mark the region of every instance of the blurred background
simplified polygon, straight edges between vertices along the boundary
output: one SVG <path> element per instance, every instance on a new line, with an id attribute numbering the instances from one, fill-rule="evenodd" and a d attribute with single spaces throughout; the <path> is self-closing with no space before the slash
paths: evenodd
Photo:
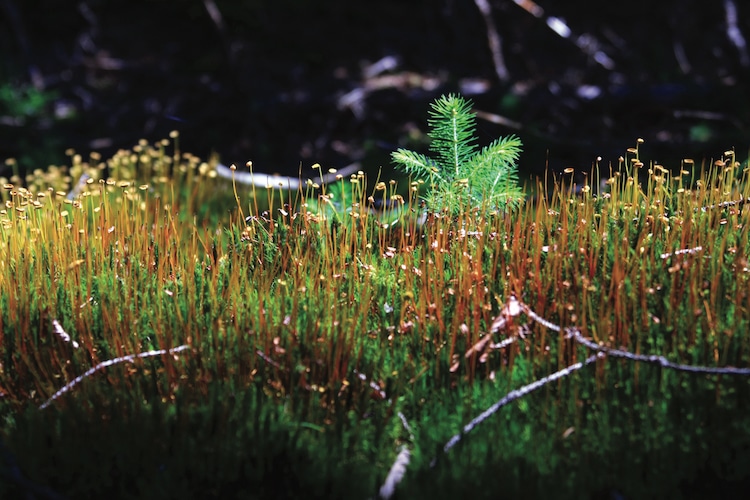
<path id="1" fill-rule="evenodd" d="M 678 168 L 680 158 L 710 159 L 733 147 L 745 159 L 750 145 L 750 95 L 747 88 L 750 66 L 746 37 L 750 36 L 750 4 L 733 0 L 681 0 L 610 2 L 531 0 L 381 0 L 377 2 L 281 0 L 0 0 L 0 158 L 15 157 L 22 171 L 68 162 L 64 152 L 69 147 L 86 156 L 92 149 L 107 155 L 144 139 L 154 142 L 179 129 L 182 149 L 204 157 L 216 152 L 225 164 L 252 161 L 256 170 L 296 175 L 299 166 L 341 167 L 357 160 L 367 169 L 390 168 L 389 153 L 398 146 L 425 151 L 429 103 L 444 93 L 459 92 L 476 103 L 480 146 L 501 135 L 516 134 L 525 142 L 520 168 L 529 175 L 571 167 L 588 171 L 597 155 L 613 162 L 641 136 L 645 158 Z M 9 167 L 0 164 L 0 176 L 9 176 Z"/>

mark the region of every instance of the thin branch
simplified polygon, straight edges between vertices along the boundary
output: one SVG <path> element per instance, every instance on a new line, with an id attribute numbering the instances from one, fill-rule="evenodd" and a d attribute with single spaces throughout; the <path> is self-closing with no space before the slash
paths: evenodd
<path id="1" fill-rule="evenodd" d="M 725 16 L 727 27 L 727 36 L 738 51 L 740 58 L 740 64 L 746 68 L 750 66 L 750 56 L 747 49 L 747 44 L 743 35 L 739 27 L 738 20 L 737 8 L 733 0 L 724 0 Z"/>
<path id="2" fill-rule="evenodd" d="M 379 491 L 379 495 L 382 499 L 386 500 L 391 498 L 395 492 L 395 488 L 399 484 L 406 472 L 406 468 L 410 462 L 411 452 L 407 445 L 403 445 L 392 466 L 390 469 L 385 481 Z M 401 411 L 397 413 L 402 422 L 402 424 L 409 434 L 411 442 L 414 442 L 414 435 L 405 417 Z"/>
<path id="3" fill-rule="evenodd" d="M 233 171 L 228 167 L 222 164 L 217 164 L 216 168 L 217 176 L 228 179 L 232 179 L 238 183 L 246 185 L 252 185 L 263 188 L 270 187 L 293 190 L 298 190 L 304 186 L 299 177 L 284 176 L 260 173 L 256 172 L 245 172 Z M 338 176 L 346 177 L 359 171 L 362 166 L 358 163 L 353 163 L 333 173 L 326 174 L 321 177 L 316 177 L 313 182 L 318 183 L 329 184 L 335 182 Z"/>
<path id="4" fill-rule="evenodd" d="M 714 205 L 705 206 L 700 208 L 701 212 L 705 212 L 711 209 L 715 209 L 717 208 L 722 209 L 734 206 L 740 207 L 748 202 L 748 198 L 740 197 L 739 199 L 722 202 Z M 695 209 L 697 212 L 698 208 Z"/>
<path id="5" fill-rule="evenodd" d="M 684 46 L 678 39 L 673 42 L 673 51 L 677 62 L 681 70 L 685 75 L 690 74 L 692 68 L 685 52 Z"/>
<path id="6" fill-rule="evenodd" d="M 488 45 L 492 55 L 493 64 L 497 75 L 501 82 L 507 82 L 510 78 L 509 72 L 506 66 L 502 52 L 502 40 L 499 34 L 492 15 L 491 9 L 488 0 L 474 0 L 476 5 L 483 17 L 487 30 Z"/>
<path id="7" fill-rule="evenodd" d="M 166 349 L 154 350 L 125 356 L 105 361 L 98 364 L 81 375 L 77 377 L 72 381 L 59 390 L 43 404 L 39 406 L 39 410 L 44 410 L 55 400 L 60 396 L 72 389 L 76 385 L 99 370 L 123 362 L 131 362 L 138 358 L 143 358 L 168 354 L 173 354 L 188 349 L 189 345 L 182 345 L 171 349 Z"/>
<path id="8" fill-rule="evenodd" d="M 642 355 L 623 350 L 600 345 L 584 337 L 578 328 L 574 327 L 563 328 L 540 316 L 523 303 L 512 297 L 511 301 L 516 301 L 527 316 L 531 319 L 556 332 L 563 332 L 578 343 L 598 353 L 645 363 L 658 365 L 662 367 L 684 372 L 721 375 L 733 375 L 746 376 L 750 375 L 750 368 L 722 367 L 698 366 L 675 363 L 660 355 Z"/>
<path id="9" fill-rule="evenodd" d="M 281 365 L 272 359 L 261 350 L 257 350 L 256 353 L 259 357 L 269 364 L 280 370 L 285 370 Z"/>
<path id="10" fill-rule="evenodd" d="M 453 436 L 445 445 L 443 449 L 445 454 L 449 451 L 467 434 L 503 407 L 516 400 L 552 382 L 567 376 L 596 361 L 596 360 L 604 354 L 599 353 L 589 356 L 585 361 L 573 364 L 561 370 L 541 379 L 537 380 L 532 383 L 510 392 L 505 396 L 463 427 L 462 432 Z M 436 458 L 431 461 L 431 467 L 436 466 L 437 460 Z"/>
<path id="11" fill-rule="evenodd" d="M 214 0 L 203 0 L 204 6 L 209 16 L 219 32 L 222 36 L 226 36 L 226 26 L 224 21 L 223 16 L 220 11 Z"/>
<path id="12" fill-rule="evenodd" d="M 411 453 L 408 447 L 404 445 L 401 448 L 399 453 L 388 474 L 384 483 L 379 490 L 379 495 L 382 499 L 386 500 L 391 498 L 395 492 L 395 488 L 402 479 L 406 472 L 406 468 L 410 462 Z"/>
<path id="13" fill-rule="evenodd" d="M 750 368 L 738 368 L 729 366 L 721 367 L 698 366 L 675 363 L 660 355 L 642 355 L 623 350 L 611 348 L 596 343 L 583 337 L 579 329 L 575 328 L 565 328 L 566 335 L 574 340 L 578 343 L 592 350 L 609 356 L 622 358 L 645 363 L 657 365 L 662 367 L 685 372 L 718 375 L 725 375 L 746 376 L 750 375 Z"/>
<path id="14" fill-rule="evenodd" d="M 444 453 L 449 452 L 466 435 L 504 406 L 552 382 L 565 377 L 605 356 L 624 358 L 633 361 L 657 365 L 669 369 L 691 373 L 719 375 L 750 376 L 750 368 L 696 366 L 671 362 L 663 356 L 657 355 L 642 355 L 619 349 L 615 349 L 600 345 L 584 337 L 579 329 L 574 327 L 564 328 L 548 320 L 537 314 L 527 305 L 519 301 L 515 297 L 511 297 L 507 302 L 498 316 L 494 321 L 490 331 L 495 333 L 504 328 L 509 322 L 510 318 L 515 317 L 523 313 L 532 320 L 553 331 L 565 333 L 567 338 L 571 338 L 576 342 L 595 352 L 583 361 L 576 363 L 543 378 L 508 393 L 501 399 L 464 426 L 461 432 L 450 438 L 443 448 Z M 438 461 L 436 456 L 431 462 L 430 466 L 434 467 Z M 503 341 L 502 346 L 510 344 Z"/>
<path id="15" fill-rule="evenodd" d="M 573 31 L 562 18 L 551 16 L 547 16 L 545 20 L 546 26 L 560 37 L 573 42 L 582 52 L 604 68 L 611 71 L 615 68 L 615 63 L 612 58 L 601 49 L 601 45 L 597 38 L 590 34 L 586 33 L 576 36 Z M 544 9 L 531 0 L 513 0 L 516 4 L 538 19 L 544 18 Z"/>
<path id="16" fill-rule="evenodd" d="M 64 341 L 71 344 L 75 349 L 79 349 L 79 344 L 74 340 L 72 340 L 70 336 L 64 329 L 57 319 L 53 319 L 53 325 L 54 329 L 58 336 Z"/>
<path id="17" fill-rule="evenodd" d="M 474 110 L 476 117 L 487 121 L 521 131 L 522 127 L 521 122 L 517 122 L 510 119 L 501 115 L 494 113 L 487 112 L 479 110 Z"/>

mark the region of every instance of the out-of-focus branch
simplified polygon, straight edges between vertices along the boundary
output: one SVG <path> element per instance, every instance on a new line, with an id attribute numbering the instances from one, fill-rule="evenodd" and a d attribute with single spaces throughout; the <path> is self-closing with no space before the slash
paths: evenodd
<path id="1" fill-rule="evenodd" d="M 724 0 L 725 16 L 727 27 L 727 35 L 729 39 L 738 51 L 740 58 L 740 64 L 745 68 L 750 67 L 750 56 L 748 53 L 746 41 L 738 25 L 738 19 L 737 8 L 733 0 Z"/>
<path id="2" fill-rule="evenodd" d="M 552 16 L 547 16 L 545 20 L 547 27 L 553 31 L 559 36 L 574 43 L 580 50 L 598 64 L 607 70 L 613 70 L 615 66 L 613 59 L 602 49 L 601 44 L 595 36 L 587 33 L 576 35 L 563 19 Z M 532 0 L 513 0 L 517 5 L 535 17 L 541 19 L 545 18 L 544 9 Z"/>
<path id="3" fill-rule="evenodd" d="M 224 21 L 223 16 L 220 11 L 214 0 L 203 0 L 204 6 L 209 16 L 217 28 L 217 29 L 224 37 L 226 34 L 226 30 Z"/>
<path id="4" fill-rule="evenodd" d="M 509 72 L 506 66 L 502 52 L 502 41 L 492 17 L 491 7 L 488 0 L 474 0 L 484 19 L 486 25 L 487 31 L 488 44 L 492 55 L 493 64 L 497 75 L 500 81 L 504 82 L 508 81 L 510 77 Z"/>

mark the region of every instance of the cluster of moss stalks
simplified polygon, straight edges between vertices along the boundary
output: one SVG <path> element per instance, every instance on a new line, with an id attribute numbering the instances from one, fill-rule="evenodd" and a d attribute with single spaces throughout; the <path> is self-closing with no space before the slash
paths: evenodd
<path id="1" fill-rule="evenodd" d="M 537 186 L 539 196 L 504 210 L 467 206 L 458 213 L 422 213 L 420 183 L 368 182 L 363 174 L 299 191 L 241 188 L 215 175 L 214 165 L 180 152 L 175 140 L 141 144 L 104 162 L 95 154 L 87 162 L 71 152 L 71 165 L 3 181 L 0 237 L 0 498 L 75 498 L 373 498 L 401 449 L 410 449 L 411 460 L 395 493 L 398 498 L 498 497 L 579 498 L 601 493 L 629 498 L 699 496 L 746 478 L 750 463 L 750 385 L 747 378 L 682 373 L 651 365 L 605 358 L 497 412 L 446 454 L 442 447 L 460 428 L 506 393 L 588 357 L 587 348 L 520 315 L 496 333 L 489 327 L 512 295 L 555 324 L 577 326 L 583 335 L 605 346 L 661 356 L 680 364 L 750 367 L 750 293 L 748 175 L 730 151 L 713 164 L 698 166 L 687 160 L 673 170 L 642 160 L 636 147 L 615 165 L 597 165 L 576 185 L 570 171 Z M 101 363 L 129 356 L 126 360 L 93 370 Z M 336 206 L 338 217 L 330 217 L 324 206 Z M 376 212 L 380 199 L 391 213 Z"/>

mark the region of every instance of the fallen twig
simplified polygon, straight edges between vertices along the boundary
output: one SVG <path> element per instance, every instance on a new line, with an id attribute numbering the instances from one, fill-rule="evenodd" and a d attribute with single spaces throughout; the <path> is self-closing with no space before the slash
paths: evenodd
<path id="1" fill-rule="evenodd" d="M 250 185 L 263 188 L 276 188 L 294 190 L 300 189 L 303 185 L 301 178 L 295 177 L 267 174 L 255 172 L 240 172 L 232 169 L 222 164 L 217 164 L 216 171 L 218 176 L 224 178 L 229 179 L 241 184 Z M 362 166 L 358 163 L 353 163 L 334 172 L 312 179 L 313 183 L 318 183 L 329 184 L 335 182 L 341 176 L 346 177 L 359 171 Z"/>
<path id="2" fill-rule="evenodd" d="M 70 390 L 76 385 L 92 374 L 101 369 L 120 363 L 128 361 L 131 362 L 138 358 L 142 358 L 167 354 L 173 354 L 188 349 L 188 345 L 182 345 L 174 348 L 155 350 L 125 356 L 105 361 L 98 364 L 73 380 L 59 390 L 43 404 L 39 406 L 39 410 L 43 410 L 47 407 L 60 396 Z"/>

